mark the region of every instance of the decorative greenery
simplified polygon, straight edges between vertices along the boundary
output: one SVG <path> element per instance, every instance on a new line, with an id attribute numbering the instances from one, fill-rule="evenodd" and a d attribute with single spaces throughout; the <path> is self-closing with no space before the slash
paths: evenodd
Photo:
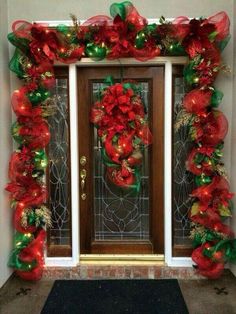
<path id="1" fill-rule="evenodd" d="M 194 174 L 197 187 L 191 194 L 195 201 L 188 214 L 193 224 L 192 236 L 194 243 L 193 260 L 199 273 L 210 278 L 216 278 L 221 274 L 227 261 L 236 261 L 236 243 L 233 232 L 223 221 L 231 215 L 231 201 L 232 195 L 229 191 L 229 186 L 225 176 L 225 171 L 221 161 L 224 136 L 227 132 L 227 121 L 222 112 L 217 109 L 224 95 L 213 87 L 218 72 L 225 69 L 221 62 L 221 52 L 229 40 L 229 18 L 224 11 L 208 18 L 191 19 L 180 17 L 169 23 L 163 16 L 158 23 L 149 25 L 146 19 L 139 14 L 130 1 L 112 4 L 110 10 L 112 18 L 107 16 L 96 16 L 89 19 L 81 25 L 73 14 L 72 16 L 73 26 L 59 25 L 55 28 L 25 21 L 15 21 L 8 39 L 17 48 L 10 62 L 9 67 L 23 83 L 22 88 L 14 92 L 12 98 L 12 107 L 18 119 L 12 126 L 12 136 L 20 146 L 11 156 L 9 174 L 10 182 L 6 188 L 11 194 L 11 199 L 14 209 L 14 224 L 17 231 L 15 238 L 15 246 L 9 263 L 23 279 L 32 280 L 41 279 L 43 266 L 43 247 L 45 236 L 44 227 L 49 223 L 49 214 L 45 207 L 47 193 L 42 179 L 47 163 L 47 159 L 44 150 L 50 139 L 50 133 L 45 117 L 55 111 L 55 104 L 50 90 L 55 84 L 53 69 L 53 62 L 73 63 L 85 57 L 97 60 L 130 57 L 143 61 L 162 55 L 167 56 L 187 55 L 190 59 L 183 72 L 189 91 L 183 99 L 183 110 L 176 125 L 177 129 L 185 125 L 189 126 L 190 138 L 195 144 L 186 163 L 186 168 Z M 120 135 L 114 134 L 111 139 L 105 141 L 107 145 L 116 146 L 120 140 Z M 136 135 L 136 160 L 140 157 L 139 149 L 142 137 Z M 103 153 L 105 162 L 113 163 L 114 159 L 106 149 Z M 138 121 L 136 113 L 133 121 L 129 121 L 129 128 L 133 129 L 133 122 Z M 108 87 L 101 96 L 102 101 L 110 89 Z M 122 84 L 122 93 L 130 90 Z M 128 103 L 132 103 L 130 97 Z M 97 120 L 91 120 L 99 124 Z"/>

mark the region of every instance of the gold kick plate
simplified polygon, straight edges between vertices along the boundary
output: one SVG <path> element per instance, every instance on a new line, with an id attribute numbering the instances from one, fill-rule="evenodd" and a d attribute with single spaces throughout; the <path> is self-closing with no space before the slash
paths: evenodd
<path id="1" fill-rule="evenodd" d="M 80 263 L 83 264 L 87 264 L 114 265 L 158 265 L 163 266 L 165 265 L 165 261 L 164 256 L 163 254 L 81 254 L 80 257 Z"/>

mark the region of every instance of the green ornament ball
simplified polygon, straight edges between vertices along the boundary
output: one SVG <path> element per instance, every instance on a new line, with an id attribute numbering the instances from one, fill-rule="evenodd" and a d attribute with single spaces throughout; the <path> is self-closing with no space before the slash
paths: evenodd
<path id="1" fill-rule="evenodd" d="M 48 90 L 41 88 L 37 90 L 32 92 L 28 93 L 28 98 L 33 105 L 40 103 L 44 101 L 49 97 L 50 97 L 51 93 Z"/>
<path id="2" fill-rule="evenodd" d="M 167 49 L 168 53 L 171 55 L 172 55 L 176 56 L 181 55 L 181 56 L 186 54 L 184 49 L 182 45 L 178 42 L 174 43 L 172 43 Z"/>
<path id="3" fill-rule="evenodd" d="M 142 49 L 144 46 L 144 44 L 146 40 L 146 36 L 144 32 L 142 31 L 138 33 L 135 39 L 135 47 L 138 49 Z"/>
<path id="4" fill-rule="evenodd" d="M 48 159 L 46 154 L 44 150 L 38 150 L 34 152 L 36 153 L 35 154 L 33 159 L 34 161 L 35 169 L 38 170 L 43 170 L 47 167 L 48 163 Z"/>
<path id="5" fill-rule="evenodd" d="M 198 186 L 200 186 L 211 183 L 212 180 L 211 179 L 209 176 L 201 175 L 200 176 L 196 176 L 195 179 L 195 184 Z"/>
<path id="6" fill-rule="evenodd" d="M 107 50 L 106 46 L 101 46 L 93 44 L 87 44 L 85 51 L 85 54 L 90 58 L 97 61 L 102 60 L 106 57 L 107 51 Z"/>

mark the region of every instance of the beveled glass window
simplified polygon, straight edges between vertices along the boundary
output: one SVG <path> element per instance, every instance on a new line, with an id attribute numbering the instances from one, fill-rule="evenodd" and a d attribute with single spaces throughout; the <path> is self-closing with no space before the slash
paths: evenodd
<path id="1" fill-rule="evenodd" d="M 109 179 L 106 179 L 106 170 L 102 160 L 102 155 L 100 139 L 97 135 L 97 130 L 94 126 L 94 150 L 93 167 L 94 171 L 93 175 L 94 193 L 93 203 L 94 217 L 94 232 L 95 240 L 144 240 L 149 239 L 149 209 L 150 205 L 148 184 L 149 180 L 149 147 L 145 148 L 143 152 L 143 162 L 141 168 L 141 187 L 139 192 L 135 193 L 129 190 L 121 189 L 110 183 Z M 149 110 L 148 106 L 149 90 L 150 90 L 148 82 L 140 82 L 141 87 L 140 95 L 145 106 L 147 115 Z M 93 102 L 96 101 L 97 94 L 104 84 L 95 82 L 92 84 Z"/>
<path id="2" fill-rule="evenodd" d="M 68 67 L 55 67 L 56 83 L 54 90 L 51 92 L 56 96 L 57 102 L 57 109 L 55 114 L 47 119 L 50 127 L 51 139 L 47 151 L 49 159 L 47 178 L 49 197 L 49 206 L 52 216 L 52 225 L 48 232 L 48 256 L 71 256 L 71 208 L 70 185 L 70 158 L 69 117 L 69 97 L 68 92 L 69 90 Z"/>
<path id="3" fill-rule="evenodd" d="M 172 162 L 173 160 L 172 171 L 172 191 L 173 199 L 172 197 L 173 229 L 173 256 L 185 256 L 189 255 L 191 246 L 191 240 L 189 239 L 190 229 L 190 222 L 188 218 L 188 213 L 193 201 L 190 199 L 189 195 L 192 191 L 194 187 L 193 175 L 186 170 L 185 163 L 192 146 L 192 143 L 189 139 L 188 134 L 189 132 L 188 127 L 182 127 L 175 133 L 174 126 L 177 115 L 182 107 L 182 100 L 185 93 L 185 87 L 183 75 L 183 66 L 174 66 L 173 69 L 172 83 L 173 91 L 173 110 L 172 147 L 173 155 Z"/>

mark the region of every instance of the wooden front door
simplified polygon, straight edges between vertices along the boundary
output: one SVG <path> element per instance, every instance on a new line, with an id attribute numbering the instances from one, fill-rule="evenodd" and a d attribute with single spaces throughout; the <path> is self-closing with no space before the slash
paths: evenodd
<path id="1" fill-rule="evenodd" d="M 164 121 L 164 66 L 151 67 L 123 66 L 124 68 L 114 67 L 90 67 L 78 68 L 78 129 L 79 151 L 79 180 L 78 184 L 80 191 L 80 254 L 164 254 L 164 240 L 163 227 L 164 223 L 163 206 L 163 189 L 164 185 L 163 168 L 164 133 L 163 129 Z M 136 196 L 128 191 L 122 190 L 113 186 L 106 177 L 101 155 L 101 145 L 95 126 L 89 122 L 90 109 L 96 98 L 97 91 L 103 86 L 104 78 L 111 74 L 117 83 L 121 80 L 121 73 L 123 80 L 130 79 L 140 82 L 141 86 L 141 96 L 147 111 L 149 123 L 153 136 L 153 144 L 145 148 L 141 176 L 141 190 Z"/>

